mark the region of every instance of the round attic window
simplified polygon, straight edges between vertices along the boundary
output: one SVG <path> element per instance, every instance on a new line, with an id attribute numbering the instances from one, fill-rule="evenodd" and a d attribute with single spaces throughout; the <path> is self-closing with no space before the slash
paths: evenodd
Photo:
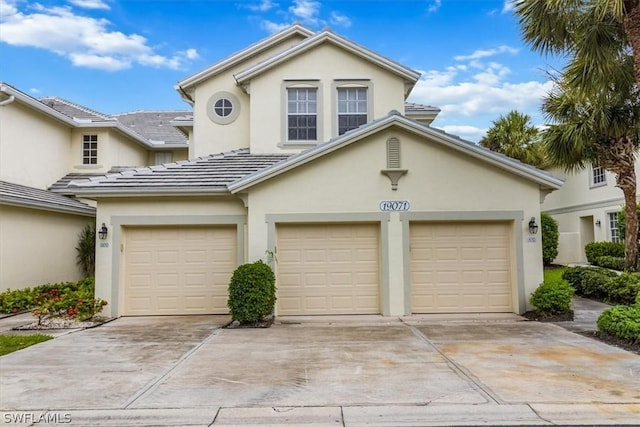
<path id="1" fill-rule="evenodd" d="M 225 125 L 233 122 L 238 117 L 240 110 L 240 104 L 238 98 L 231 93 L 222 91 L 217 93 L 210 97 L 207 103 L 207 114 L 210 120 L 218 124 Z"/>

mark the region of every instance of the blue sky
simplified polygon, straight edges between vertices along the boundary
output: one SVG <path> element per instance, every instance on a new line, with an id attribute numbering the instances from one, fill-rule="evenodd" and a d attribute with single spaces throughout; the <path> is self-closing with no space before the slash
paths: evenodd
<path id="1" fill-rule="evenodd" d="M 359 0 L 343 1 L 321 0 L 43 0 L 0 0 L 0 79 L 35 97 L 58 96 L 108 114 L 139 110 L 190 109 L 173 88 L 175 83 L 294 22 L 300 23 L 314 30 L 330 27 L 337 33 L 416 70 L 424 73 L 408 100 L 440 107 L 443 111 L 432 125 L 472 141 L 478 141 L 494 120 L 514 109 L 532 116 L 534 125 L 544 124 L 540 109 L 541 100 L 551 87 L 545 71 L 559 66 L 558 60 L 533 53 L 521 39 L 518 22 L 512 11 L 513 0 Z"/>

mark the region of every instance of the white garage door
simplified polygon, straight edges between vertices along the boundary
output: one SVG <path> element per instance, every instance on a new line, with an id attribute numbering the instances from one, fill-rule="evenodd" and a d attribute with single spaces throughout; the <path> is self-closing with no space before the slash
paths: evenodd
<path id="1" fill-rule="evenodd" d="M 235 227 L 171 227 L 127 228 L 125 233 L 124 256 L 125 261 L 124 315 L 228 314 L 227 301 L 227 292 L 229 281 L 237 264 L 237 244 Z"/>
<path id="2" fill-rule="evenodd" d="M 410 229 L 412 308 L 412 313 L 453 313 L 476 312 L 512 312 L 512 282 L 510 254 L 510 225 L 505 223 L 479 222 L 475 223 L 458 222 L 454 223 L 412 223 Z"/>
<path id="3" fill-rule="evenodd" d="M 277 314 L 282 315 L 335 314 L 380 314 L 379 289 L 379 224 L 323 224 L 321 225 L 278 225 L 277 230 Z"/>

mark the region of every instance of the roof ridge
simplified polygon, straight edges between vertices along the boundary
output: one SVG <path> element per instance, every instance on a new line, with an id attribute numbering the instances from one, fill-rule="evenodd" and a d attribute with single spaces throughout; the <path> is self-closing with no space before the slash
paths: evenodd
<path id="1" fill-rule="evenodd" d="M 94 110 L 82 105 L 75 103 L 63 98 L 56 96 L 50 96 L 46 97 L 42 97 L 38 99 L 42 104 L 48 105 L 42 100 L 52 99 L 72 107 L 78 109 L 87 113 L 96 115 L 106 120 L 117 120 L 112 116 L 104 114 Z"/>

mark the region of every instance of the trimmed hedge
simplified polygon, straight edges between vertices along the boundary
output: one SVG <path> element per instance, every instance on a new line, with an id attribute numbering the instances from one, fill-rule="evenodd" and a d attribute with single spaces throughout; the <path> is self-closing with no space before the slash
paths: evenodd
<path id="1" fill-rule="evenodd" d="M 241 323 L 239 324 L 252 324 L 260 322 L 268 316 L 273 314 L 276 297 L 275 276 L 272 269 L 266 264 L 260 260 L 253 263 L 241 265 L 234 272 L 230 281 L 229 290 L 228 306 L 233 320 Z"/>
<path id="2" fill-rule="evenodd" d="M 588 262 L 592 264 L 596 264 L 597 258 L 606 256 L 624 258 L 625 256 L 625 247 L 624 243 L 620 242 L 613 242 L 601 241 L 599 242 L 592 242 L 585 245 L 585 252 Z"/>
<path id="3" fill-rule="evenodd" d="M 635 305 L 631 306 L 615 306 L 603 312 L 598 319 L 597 324 L 600 333 L 627 341 L 633 344 L 640 342 L 640 305 Z"/>
<path id="4" fill-rule="evenodd" d="M 531 296 L 530 301 L 535 308 L 536 313 L 540 316 L 544 318 L 571 312 L 571 301 L 575 290 L 564 280 L 548 282 L 542 283 Z"/>
<path id="5" fill-rule="evenodd" d="M 605 256 L 601 256 L 597 257 L 594 263 L 596 265 L 602 267 L 619 271 L 625 271 L 626 262 L 624 257 Z"/>
<path id="6" fill-rule="evenodd" d="M 562 278 L 568 282 L 575 290 L 577 295 L 581 295 L 587 297 L 600 300 L 612 304 L 619 304 L 630 305 L 635 303 L 640 293 L 640 273 L 625 273 L 617 274 L 616 272 L 600 267 L 571 267 L 564 271 Z"/>

